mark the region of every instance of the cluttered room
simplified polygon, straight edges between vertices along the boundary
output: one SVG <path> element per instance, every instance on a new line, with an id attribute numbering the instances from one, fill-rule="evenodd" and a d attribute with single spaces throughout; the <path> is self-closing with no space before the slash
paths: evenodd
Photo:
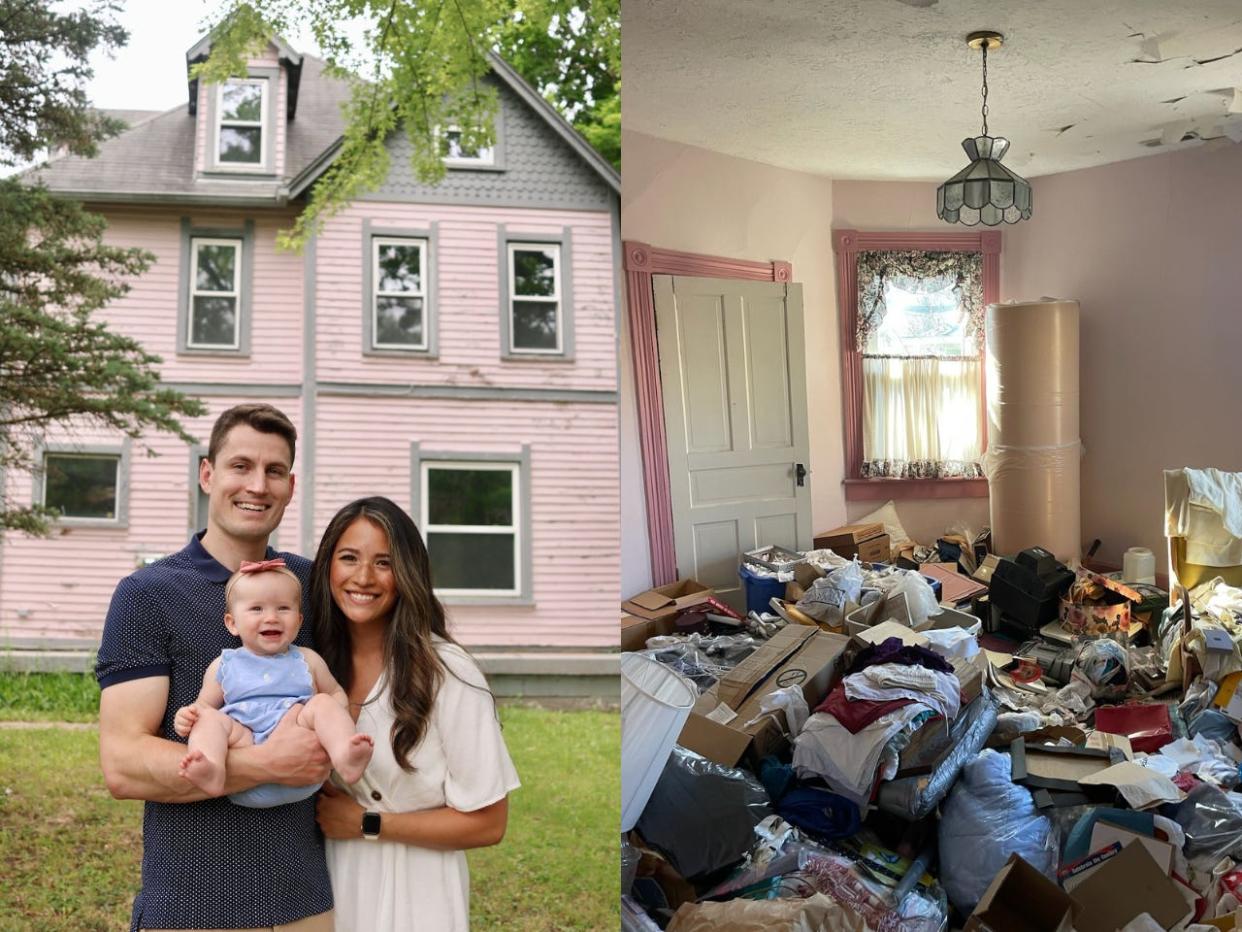
<path id="1" fill-rule="evenodd" d="M 746 554 L 738 569 L 747 597 L 744 615 L 715 597 L 711 588 L 687 579 L 637 594 L 623 605 L 623 926 L 634 929 L 1081 930 L 1233 929 L 1242 913 L 1242 792 L 1242 691 L 1242 529 L 1236 507 L 1218 508 L 1222 493 L 1242 491 L 1242 474 L 1184 468 L 1165 472 L 1168 586 L 1156 584 L 1154 553 L 1137 547 L 1117 573 L 1068 566 L 1043 547 L 1008 548 L 1036 530 L 1003 520 L 974 534 L 949 533 L 929 544 L 893 549 L 889 541 L 906 538 L 899 523 L 861 522 L 819 534 L 807 553 L 770 545 Z M 891 502 L 880 515 L 901 520 Z"/>
<path id="2" fill-rule="evenodd" d="M 745 29 L 746 11 L 726 3 L 709 18 L 685 6 L 641 2 L 623 41 L 629 62 L 622 211 L 628 313 L 623 340 L 623 510 L 621 915 L 625 931 L 1207 932 L 1242 928 L 1242 443 L 1237 440 L 1237 218 L 1242 215 L 1242 30 L 1226 4 L 805 2 Z"/>

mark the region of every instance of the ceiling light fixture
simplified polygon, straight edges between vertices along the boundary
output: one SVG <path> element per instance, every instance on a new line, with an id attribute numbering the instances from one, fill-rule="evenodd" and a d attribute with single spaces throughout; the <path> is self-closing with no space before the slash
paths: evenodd
<path id="1" fill-rule="evenodd" d="M 1031 217 L 1031 191 L 1029 182 L 999 163 L 1011 144 L 1006 138 L 988 136 L 988 108 L 987 61 L 988 51 L 1002 47 L 1003 35 L 993 31 L 976 31 L 966 37 L 969 48 L 982 50 L 983 63 L 982 106 L 982 135 L 964 140 L 961 145 L 971 160 L 970 164 L 937 188 L 937 215 L 947 222 L 972 226 L 980 223 L 990 226 L 1006 223 L 1014 223 Z"/>

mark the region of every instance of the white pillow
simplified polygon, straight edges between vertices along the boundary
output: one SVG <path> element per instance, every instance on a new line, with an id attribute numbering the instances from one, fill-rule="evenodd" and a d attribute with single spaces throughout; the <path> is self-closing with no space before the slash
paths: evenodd
<path id="1" fill-rule="evenodd" d="M 870 513 L 855 519 L 854 523 L 882 523 L 885 533 L 889 536 L 892 553 L 897 553 L 904 548 L 915 543 L 909 536 L 902 525 L 896 509 L 894 501 L 890 500 L 885 505 Z"/>

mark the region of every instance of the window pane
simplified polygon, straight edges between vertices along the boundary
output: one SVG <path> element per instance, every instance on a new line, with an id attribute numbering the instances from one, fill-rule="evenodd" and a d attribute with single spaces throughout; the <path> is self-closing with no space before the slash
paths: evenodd
<path id="1" fill-rule="evenodd" d="M 236 342 L 236 299 L 231 297 L 215 297 L 195 296 L 194 301 L 190 342 L 197 345 L 219 345 L 234 346 Z"/>
<path id="2" fill-rule="evenodd" d="M 508 470 L 480 470 L 432 468 L 428 470 L 429 492 L 429 523 L 435 525 L 513 525 L 513 473 Z"/>
<path id="3" fill-rule="evenodd" d="M 976 356 L 978 350 L 966 333 L 967 317 L 950 285 L 939 290 L 920 292 L 903 289 L 889 282 L 885 286 L 885 317 L 870 339 L 866 352 L 875 354 L 915 356 Z"/>
<path id="4" fill-rule="evenodd" d="M 48 454 L 45 459 L 46 487 L 45 505 L 61 509 L 63 516 L 108 519 L 116 519 L 116 485 L 119 456 L 73 456 Z"/>
<path id="5" fill-rule="evenodd" d="M 557 349 L 557 302 L 541 302 L 515 301 L 513 307 L 513 349 Z"/>
<path id="6" fill-rule="evenodd" d="M 418 245 L 383 244 L 378 247 L 379 280 L 377 290 L 386 292 L 399 291 L 421 292 L 420 257 L 422 248 Z"/>
<path id="7" fill-rule="evenodd" d="M 197 265 L 195 286 L 198 291 L 220 291 L 231 292 L 235 290 L 235 272 L 237 248 L 229 245 L 203 244 L 197 248 Z"/>
<path id="8" fill-rule="evenodd" d="M 462 134 L 460 130 L 448 130 L 441 137 L 441 153 L 442 157 L 454 159 L 475 159 L 480 158 L 484 151 L 477 148 L 468 148 L 463 145 L 461 140 Z"/>
<path id="9" fill-rule="evenodd" d="M 376 297 L 376 329 L 375 342 L 381 344 L 396 344 L 422 346 L 424 342 L 423 329 L 423 298 Z"/>
<path id="10" fill-rule="evenodd" d="M 258 164 L 260 160 L 261 127 L 222 126 L 220 130 L 219 149 L 219 160 L 223 162 L 246 163 Z"/>
<path id="11" fill-rule="evenodd" d="M 228 121 L 236 120 L 257 122 L 261 121 L 262 85 L 255 83 L 224 85 L 221 94 L 221 119 Z"/>
<path id="12" fill-rule="evenodd" d="M 524 296 L 555 296 L 555 260 L 553 250 L 524 250 L 520 249 L 513 252 L 514 282 L 514 294 Z"/>
<path id="13" fill-rule="evenodd" d="M 461 534 L 434 532 L 427 535 L 433 586 L 440 589 L 515 590 L 514 537 L 512 533 L 490 534 Z"/>

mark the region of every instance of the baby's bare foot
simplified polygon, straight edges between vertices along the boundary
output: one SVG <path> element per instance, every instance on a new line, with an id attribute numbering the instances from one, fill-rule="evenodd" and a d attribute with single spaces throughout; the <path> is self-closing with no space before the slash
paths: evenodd
<path id="1" fill-rule="evenodd" d="M 214 763 L 200 750 L 190 750 L 180 762 L 179 774 L 204 791 L 213 796 L 218 796 L 223 792 L 225 781 L 225 769 L 222 765 Z"/>
<path id="2" fill-rule="evenodd" d="M 371 758 L 373 751 L 373 741 L 370 736 L 363 734 L 355 734 L 350 739 L 340 760 L 334 761 L 335 768 L 345 782 L 352 784 L 361 778 Z"/>

